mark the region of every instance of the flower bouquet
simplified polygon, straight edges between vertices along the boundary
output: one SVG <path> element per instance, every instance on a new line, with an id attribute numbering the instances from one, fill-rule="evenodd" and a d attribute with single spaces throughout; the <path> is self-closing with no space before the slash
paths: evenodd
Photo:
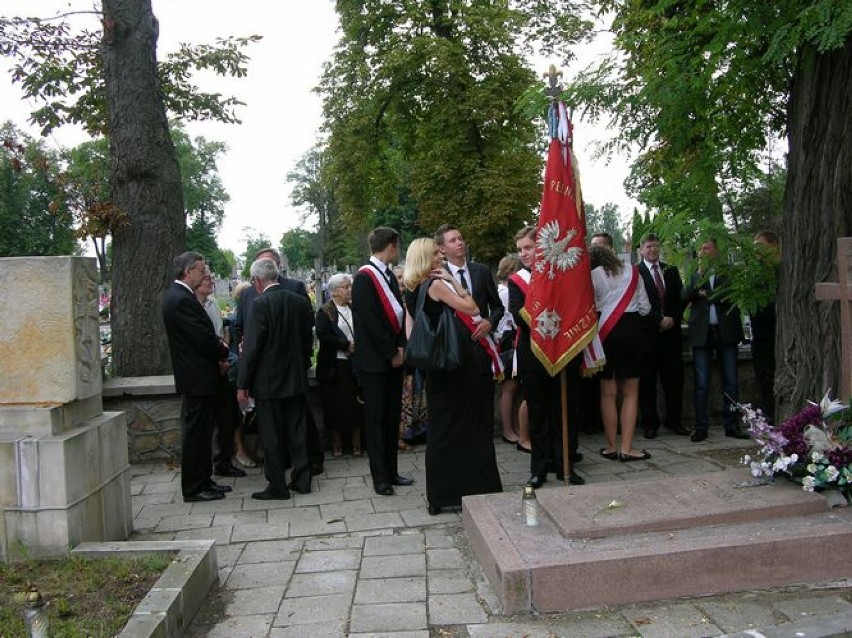
<path id="1" fill-rule="evenodd" d="M 805 491 L 832 489 L 837 490 L 845 497 L 847 502 L 852 503 L 852 419 L 849 414 L 848 406 L 830 398 L 827 392 L 819 404 L 812 403 L 777 426 L 770 424 L 760 409 L 754 409 L 749 405 L 736 405 L 750 434 L 760 447 L 756 457 L 745 456 L 741 461 L 750 467 L 753 476 L 771 481 L 777 473 L 801 483 Z"/>

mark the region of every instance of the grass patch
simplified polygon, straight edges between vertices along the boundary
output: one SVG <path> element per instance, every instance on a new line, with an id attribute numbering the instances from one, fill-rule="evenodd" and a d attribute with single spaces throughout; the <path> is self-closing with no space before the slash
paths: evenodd
<path id="1" fill-rule="evenodd" d="M 145 557 L 89 559 L 76 557 L 53 561 L 28 561 L 9 565 L 0 563 L 0 638 L 15 638 L 26 635 L 23 619 L 27 591 L 30 584 L 36 585 L 46 603 L 49 620 L 51 638 L 105 638 L 117 635 L 125 625 L 136 607 L 174 558 L 173 554 L 153 554 Z"/>

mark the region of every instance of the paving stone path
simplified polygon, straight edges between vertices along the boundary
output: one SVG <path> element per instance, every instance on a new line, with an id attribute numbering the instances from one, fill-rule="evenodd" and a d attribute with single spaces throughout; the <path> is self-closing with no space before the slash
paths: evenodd
<path id="1" fill-rule="evenodd" d="M 214 539 L 218 546 L 219 584 L 186 634 L 193 637 L 357 638 L 369 636 L 409 638 L 610 637 L 677 638 L 713 636 L 852 636 L 852 579 L 838 582 L 559 614 L 501 616 L 499 602 L 467 543 L 458 510 L 432 517 L 426 512 L 424 447 L 400 454 L 400 471 L 415 478 L 414 486 L 398 488 L 395 497 L 377 496 L 372 489 L 367 458 L 327 459 L 324 473 L 314 478 L 310 495 L 294 494 L 290 501 L 255 501 L 249 494 L 266 486 L 260 469 L 249 470 L 246 478 L 217 480 L 234 488 L 221 502 L 184 504 L 180 496 L 179 472 L 164 465 L 134 465 L 131 484 L 135 533 L 132 539 Z M 580 436 L 585 459 L 576 468 L 589 482 L 629 481 L 656 476 L 707 472 L 729 467 L 751 446 L 713 431 L 708 441 L 698 444 L 666 432 L 653 441 L 641 441 L 654 458 L 646 462 L 620 463 L 601 458 L 596 451 L 604 445 L 602 435 Z M 504 490 L 520 493 L 528 475 L 529 457 L 496 438 L 495 442 Z"/>

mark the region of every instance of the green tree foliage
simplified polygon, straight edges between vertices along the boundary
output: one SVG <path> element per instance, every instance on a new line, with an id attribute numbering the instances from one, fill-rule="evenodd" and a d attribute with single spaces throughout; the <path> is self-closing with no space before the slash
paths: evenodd
<path id="1" fill-rule="evenodd" d="M 196 251 L 202 254 L 210 267 L 212 272 L 222 278 L 230 278 L 233 263 L 219 247 L 215 237 L 215 227 L 213 222 L 199 217 L 193 220 L 187 228 L 186 235 L 186 249 Z"/>
<path id="2" fill-rule="evenodd" d="M 77 254 L 79 250 L 74 233 L 72 216 L 64 202 L 61 189 L 58 185 L 59 161 L 58 154 L 46 148 L 44 144 L 29 137 L 7 121 L 0 129 L 0 233 L 0 257 L 33 255 L 37 256 Z"/>
<path id="3" fill-rule="evenodd" d="M 840 355 L 839 316 L 825 304 L 814 303 L 814 282 L 826 280 L 836 268 L 836 237 L 852 233 L 852 211 L 847 200 L 852 188 L 852 135 L 849 128 L 849 87 L 852 82 L 852 4 L 845 0 L 734 0 L 724 3 L 678 0 L 600 0 L 594 3 L 600 15 L 610 19 L 614 38 L 613 55 L 583 71 L 567 90 L 565 99 L 594 119 L 608 119 L 615 136 L 604 145 L 605 152 L 638 150 L 627 185 L 633 195 L 658 212 L 654 225 L 671 227 L 669 241 L 698 236 L 696 218 L 721 225 L 725 206 L 735 216 L 751 191 L 760 190 L 760 165 L 773 137 L 787 133 L 789 146 L 783 221 L 783 255 L 778 292 L 778 371 L 775 390 L 785 413 L 838 384 Z M 751 259 L 735 270 L 732 300 L 746 308 L 757 287 L 747 282 L 747 273 L 760 271 L 761 264 Z M 751 237 L 734 238 L 745 248 Z"/>
<path id="4" fill-rule="evenodd" d="M 343 221 L 353 234 L 382 221 L 396 220 L 404 235 L 407 222 L 415 226 L 418 234 L 430 234 L 440 223 L 451 222 L 461 227 L 477 259 L 494 261 L 504 254 L 514 230 L 528 219 L 539 198 L 542 161 L 536 147 L 541 131 L 513 105 L 535 76 L 524 64 L 523 55 L 536 45 L 565 54 L 567 42 L 581 38 L 589 28 L 578 5 L 566 0 L 516 0 L 496 3 L 484 0 L 444 0 L 389 2 L 382 0 L 338 0 L 341 40 L 321 83 L 329 142 L 330 172 Z"/>
<path id="5" fill-rule="evenodd" d="M 41 105 L 32 113 L 32 122 L 41 127 L 45 135 L 57 127 L 67 123 L 79 124 L 94 136 L 108 135 L 103 66 L 100 47 L 103 37 L 109 38 L 116 25 L 109 20 L 103 20 L 103 12 L 94 9 L 61 14 L 47 18 L 0 16 L 0 53 L 16 61 L 11 78 L 24 90 L 24 97 Z M 193 82 L 193 72 L 208 71 L 224 77 L 242 77 L 246 75 L 248 58 L 245 50 L 249 44 L 261 40 L 260 36 L 218 38 L 214 44 L 181 44 L 178 51 L 170 52 L 158 65 L 162 94 L 168 111 L 175 116 L 190 120 L 214 120 L 239 123 L 235 109 L 243 103 L 234 97 L 204 91 Z"/>
<path id="6" fill-rule="evenodd" d="M 183 187 L 184 205 L 188 227 L 197 220 L 209 225 L 216 231 L 221 225 L 224 215 L 224 208 L 230 197 L 226 191 L 218 171 L 217 161 L 227 150 L 227 145 L 217 141 L 209 141 L 202 136 L 190 137 L 181 123 L 172 121 L 170 129 L 180 168 Z"/>
<path id="7" fill-rule="evenodd" d="M 623 224 L 621 220 L 619 207 L 609 201 L 599 209 L 592 204 L 588 203 L 584 203 L 583 207 L 585 216 L 587 237 L 591 237 L 594 233 L 607 232 L 613 237 L 614 247 L 617 252 L 621 251 L 625 241 Z"/>
<path id="8" fill-rule="evenodd" d="M 258 251 L 263 248 L 272 247 L 273 245 L 271 241 L 267 235 L 252 228 L 244 228 L 246 248 L 243 254 L 243 268 L 241 272 L 242 277 L 247 280 L 250 278 L 250 268 Z"/>
<path id="9" fill-rule="evenodd" d="M 186 242 L 187 249 L 197 250 L 211 259 L 212 270 L 224 278 L 230 274 L 228 263 L 218 246 L 215 237 L 224 215 L 224 205 L 229 199 L 218 172 L 216 160 L 227 148 L 222 142 L 211 142 L 200 136 L 193 138 L 188 136 L 179 122 L 171 122 L 171 131 L 182 179 L 184 207 L 188 226 Z M 111 201 L 109 179 L 110 166 L 108 140 L 101 137 L 83 143 L 62 153 L 65 169 L 60 175 L 59 184 L 64 190 L 66 201 L 73 215 L 79 238 L 91 238 L 100 266 L 102 279 L 107 280 L 109 269 L 106 247 L 108 238 L 113 230 L 128 221 L 127 216 Z"/>
<path id="10" fill-rule="evenodd" d="M 286 255 L 290 269 L 295 270 L 306 270 L 314 268 L 315 259 L 318 257 L 317 248 L 318 237 L 317 233 L 301 229 L 287 230 L 282 236 L 280 243 L 282 253 Z"/>

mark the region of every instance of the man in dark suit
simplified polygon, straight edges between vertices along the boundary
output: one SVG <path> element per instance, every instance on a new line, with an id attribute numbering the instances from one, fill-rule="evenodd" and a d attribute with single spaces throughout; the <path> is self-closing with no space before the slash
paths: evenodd
<path id="1" fill-rule="evenodd" d="M 193 293 L 201 283 L 205 274 L 204 256 L 196 252 L 186 252 L 176 257 L 174 262 L 175 280 L 165 293 L 163 305 L 163 318 L 171 355 L 176 391 L 182 395 L 181 423 L 182 428 L 181 477 L 182 494 L 185 502 L 220 500 L 231 487 L 217 485 L 211 478 L 213 470 L 212 455 L 212 439 L 217 401 L 216 396 L 221 370 L 227 360 L 228 349 L 216 335 L 211 320 Z"/>
<path id="2" fill-rule="evenodd" d="M 435 231 L 434 240 L 445 256 L 447 270 L 457 279 L 465 289 L 469 290 L 480 311 L 482 319 L 473 335 L 474 340 L 478 340 L 490 333 L 496 328 L 505 311 L 498 294 L 495 281 L 486 265 L 467 260 L 467 251 L 466 244 L 459 229 L 451 224 L 444 224 Z"/>
<path id="3" fill-rule="evenodd" d="M 772 299 L 767 305 L 756 310 L 751 316 L 751 342 L 752 360 L 755 377 L 760 393 L 760 407 L 770 420 L 774 423 L 774 407 L 775 401 L 774 388 L 775 364 L 776 308 L 774 289 Z M 778 235 L 772 231 L 766 230 L 757 234 L 754 239 L 754 244 L 758 248 L 760 257 L 774 265 L 776 276 L 772 283 L 777 285 L 778 278 L 777 274 L 780 257 L 780 243 Z"/>
<path id="4" fill-rule="evenodd" d="M 665 398 L 665 428 L 679 435 L 689 435 L 690 431 L 682 425 L 683 386 L 682 337 L 681 325 L 684 308 L 682 297 L 683 284 L 678 269 L 660 261 L 660 240 L 655 234 L 647 234 L 640 240 L 640 251 L 643 257 L 638 266 L 651 306 L 649 317 L 657 329 L 656 340 L 646 364 L 645 372 L 640 376 L 639 392 L 641 421 L 646 439 L 654 439 L 661 423 L 657 406 L 657 384 L 658 378 Z"/>
<path id="5" fill-rule="evenodd" d="M 393 486 L 411 485 L 413 480 L 398 474 L 397 446 L 401 413 L 403 373 L 403 353 L 405 338 L 403 304 L 397 281 L 389 265 L 399 257 L 399 233 L 392 228 L 378 227 L 369 232 L 368 241 L 372 255 L 368 263 L 362 267 L 353 278 L 352 297 L 355 349 L 353 355 L 353 366 L 361 387 L 365 406 L 365 428 L 370 467 L 375 492 L 380 495 L 394 495 Z"/>
<path id="6" fill-rule="evenodd" d="M 719 362 L 722 381 L 724 414 L 723 418 L 726 436 L 745 439 L 751 437 L 737 425 L 737 416 L 732 404 L 738 400 L 738 376 L 737 372 L 738 344 L 744 337 L 739 309 L 728 302 L 721 300 L 719 292 L 725 285 L 724 279 L 714 273 L 714 265 L 718 259 L 718 249 L 715 239 L 709 239 L 702 244 L 699 250 L 701 265 L 682 292 L 683 300 L 691 304 L 688 326 L 688 340 L 692 347 L 695 376 L 694 385 L 694 397 L 696 424 L 691 440 L 698 443 L 708 437 L 709 421 L 708 403 L 709 398 L 710 368 L 714 353 Z"/>
<path id="7" fill-rule="evenodd" d="M 279 272 L 278 283 L 284 290 L 300 295 L 310 302 L 310 297 L 303 281 L 286 277 L 286 271 L 282 267 L 282 261 L 280 253 L 272 247 L 265 247 L 256 252 L 255 261 L 266 259 L 275 262 Z M 324 452 L 317 426 L 312 413 L 309 408 L 308 413 L 307 440 L 309 460 L 312 474 L 317 475 L 322 474 L 324 469 Z M 254 300 L 260 295 L 253 286 L 243 291 L 237 309 L 237 313 L 235 321 L 235 338 L 238 343 L 244 338 L 246 329 L 249 325 Z"/>
<path id="8" fill-rule="evenodd" d="M 290 498 L 289 488 L 301 493 L 309 493 L 311 477 L 306 444 L 307 412 L 307 374 L 311 360 L 313 314 L 310 302 L 299 295 L 284 289 L 278 281 L 279 271 L 274 262 L 267 258 L 252 263 L 251 274 L 254 288 L 260 294 L 255 301 L 245 335 L 238 379 L 238 399 L 242 404 L 252 397 L 256 400 L 258 426 L 264 452 L 264 466 L 269 485 L 264 491 L 252 493 L 252 498 L 263 500 L 282 500 Z M 286 480 L 286 460 L 288 456 L 292 465 L 290 486 Z"/>

